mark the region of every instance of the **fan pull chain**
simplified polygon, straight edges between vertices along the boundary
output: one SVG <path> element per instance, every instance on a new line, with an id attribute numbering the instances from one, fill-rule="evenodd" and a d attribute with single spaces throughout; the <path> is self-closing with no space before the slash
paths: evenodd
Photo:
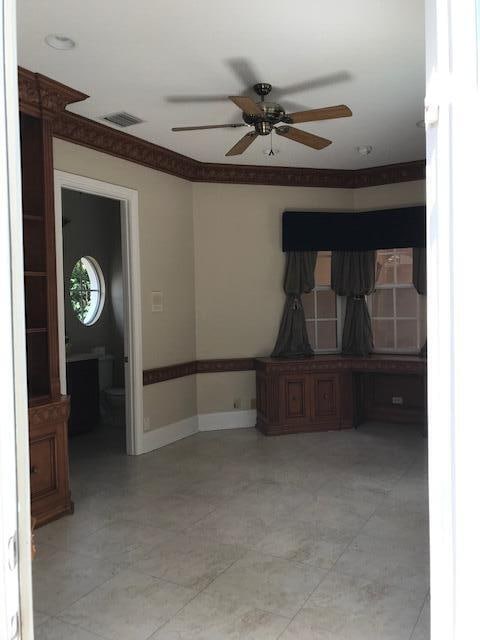
<path id="1" fill-rule="evenodd" d="M 270 134 L 271 142 L 271 147 L 270 151 L 268 155 L 270 156 L 274 156 L 275 154 L 273 150 L 273 130 Z"/>

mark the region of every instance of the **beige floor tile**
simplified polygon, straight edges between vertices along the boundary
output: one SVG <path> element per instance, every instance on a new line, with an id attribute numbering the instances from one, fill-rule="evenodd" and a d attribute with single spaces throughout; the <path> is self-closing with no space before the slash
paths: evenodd
<path id="1" fill-rule="evenodd" d="M 118 517 L 126 520 L 130 520 L 134 522 L 165 529 L 180 530 L 184 530 L 214 511 L 217 505 L 200 496 L 190 495 L 182 495 L 174 494 L 171 495 L 149 500 L 139 507 L 128 510 L 119 510 Z"/>
<path id="2" fill-rule="evenodd" d="M 251 512 L 245 508 L 244 509 L 227 506 L 215 511 L 195 524 L 190 530 L 192 534 L 197 535 L 226 544 L 253 546 L 266 536 L 271 531 L 272 517 L 262 514 L 257 511 Z"/>
<path id="3" fill-rule="evenodd" d="M 368 579 L 342 575 L 332 571 L 314 592 L 297 617 L 298 623 L 317 624 L 318 628 L 330 633 L 340 640 L 409 640 L 420 611 L 419 600 L 415 593 Z"/>
<path id="4" fill-rule="evenodd" d="M 126 562 L 131 562 L 142 556 L 152 548 L 173 535 L 172 532 L 154 527 L 124 520 L 117 520 L 83 539 L 71 543 L 70 548 L 77 553 L 97 558 L 107 559 L 125 566 Z"/>
<path id="5" fill-rule="evenodd" d="M 335 532 L 341 537 L 356 533 L 363 527 L 376 508 L 374 503 L 359 501 L 343 500 L 326 495 L 320 494 L 316 499 L 298 509 L 291 515 L 300 521 L 317 523 L 319 527 L 324 529 L 328 533 Z"/>
<path id="6" fill-rule="evenodd" d="M 307 598 L 320 582 L 326 572 L 300 564 L 259 553 L 253 552 L 242 558 L 210 584 L 205 593 L 214 593 L 221 594 L 234 601 L 256 607 L 266 611 L 287 617 L 293 616 L 301 607 Z"/>
<path id="7" fill-rule="evenodd" d="M 419 613 L 428 587 L 428 554 L 424 535 L 427 509 L 426 444 L 419 431 L 404 425 L 366 424 L 356 431 L 301 434 L 269 439 L 251 429 L 201 433 L 140 457 L 126 457 L 110 432 L 93 433 L 71 440 L 71 472 L 76 514 L 37 530 L 39 552 L 34 564 L 34 603 L 37 610 L 37 627 L 49 630 L 49 640 L 58 640 L 55 634 L 78 640 L 68 625 L 74 624 L 80 640 L 102 637 L 108 640 L 168 640 L 270 640 L 282 634 L 282 640 L 364 640 L 358 633 L 371 633 L 373 640 L 382 623 L 386 640 L 394 638 L 396 620 L 410 616 L 410 595 Z M 321 589 L 326 572 L 331 566 L 341 578 L 327 590 L 332 593 L 330 605 L 311 607 Z M 411 640 L 426 640 L 428 615 L 422 612 Z M 375 612 L 370 621 L 378 626 L 368 627 L 368 611 Z M 62 616 L 62 622 L 50 620 L 49 615 Z M 287 628 L 289 619 L 304 605 Z M 347 638 L 342 630 L 354 629 Z M 317 595 L 308 598 L 318 584 Z M 338 612 L 329 618 L 325 610 Z"/>
<path id="8" fill-rule="evenodd" d="M 132 566 L 132 569 L 159 578 L 199 591 L 207 586 L 218 575 L 247 553 L 247 549 L 239 546 L 222 544 L 197 536 L 179 534 L 157 546 L 143 558 Z"/>
<path id="9" fill-rule="evenodd" d="M 35 629 L 35 640 L 99 640 L 100 636 L 91 633 L 80 628 L 69 625 L 57 619 L 52 618 L 37 629 Z"/>
<path id="10" fill-rule="evenodd" d="M 60 615 L 62 621 L 85 629 L 111 640 L 146 640 L 188 602 L 195 595 L 194 591 L 137 572 L 123 571 L 106 583 L 79 600 Z"/>
<path id="11" fill-rule="evenodd" d="M 110 562 L 96 558 L 90 558 L 64 551 L 57 551 L 54 555 L 42 560 L 35 560 L 32 566 L 34 601 L 34 606 L 37 611 L 51 615 L 55 615 L 96 587 L 104 583 L 118 572 L 118 567 Z"/>
<path id="12" fill-rule="evenodd" d="M 429 586 L 428 551 L 423 547 L 417 549 L 408 544 L 394 540 L 376 538 L 362 534 L 357 537 L 340 558 L 335 565 L 335 570 L 341 573 L 378 580 L 390 585 L 397 586 L 416 593 L 423 601 Z"/>
<path id="13" fill-rule="evenodd" d="M 421 613 L 418 621 L 415 627 L 412 635 L 410 640 L 430 640 L 430 602 L 428 598 L 425 603 Z"/>
<path id="14" fill-rule="evenodd" d="M 334 531 L 327 531 L 319 522 L 304 522 L 291 519 L 274 522 L 271 533 L 267 534 L 255 547 L 257 551 L 301 563 L 305 563 L 321 569 L 330 569 L 353 539 L 352 535 L 342 536 Z"/>
<path id="15" fill-rule="evenodd" d="M 258 609 L 253 605 L 242 604 L 237 601 L 231 600 L 220 594 L 203 592 L 193 600 L 164 626 L 152 636 L 151 640 L 275 640 L 288 623 L 290 619 Z"/>

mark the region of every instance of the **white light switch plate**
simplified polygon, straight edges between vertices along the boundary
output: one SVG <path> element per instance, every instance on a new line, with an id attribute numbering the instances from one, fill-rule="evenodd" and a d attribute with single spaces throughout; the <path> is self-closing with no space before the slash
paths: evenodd
<path id="1" fill-rule="evenodd" d="M 164 308 L 164 301 L 163 292 L 152 292 L 151 295 L 151 308 L 152 312 L 163 312 Z"/>

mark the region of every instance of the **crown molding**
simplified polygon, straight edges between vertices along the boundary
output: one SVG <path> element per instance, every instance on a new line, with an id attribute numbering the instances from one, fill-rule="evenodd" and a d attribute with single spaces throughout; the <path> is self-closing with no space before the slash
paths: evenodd
<path id="1" fill-rule="evenodd" d="M 65 112 L 53 122 L 53 136 L 71 142 L 160 171 L 188 180 L 193 181 L 199 162 L 168 149 L 94 121 L 70 112 Z"/>
<path id="2" fill-rule="evenodd" d="M 18 83 L 19 103 L 20 111 L 36 117 L 54 118 L 64 112 L 67 105 L 87 99 L 89 96 L 83 93 L 51 79 L 41 74 L 35 73 L 20 67 L 18 69 Z"/>
<path id="3" fill-rule="evenodd" d="M 346 170 L 211 163 L 202 162 L 76 114 L 64 110 L 67 105 L 87 99 L 89 96 L 43 75 L 19 67 L 19 98 L 21 111 L 39 117 L 50 117 L 53 121 L 53 135 L 58 138 L 194 182 L 306 187 L 341 188 L 352 189 L 425 179 L 425 160 L 354 170 Z"/>

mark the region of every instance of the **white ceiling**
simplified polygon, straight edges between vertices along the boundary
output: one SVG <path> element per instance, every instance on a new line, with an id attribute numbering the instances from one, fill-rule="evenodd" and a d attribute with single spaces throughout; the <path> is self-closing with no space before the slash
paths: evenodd
<path id="1" fill-rule="evenodd" d="M 147 121 L 124 131 L 203 161 L 327 168 L 353 169 L 424 158 L 424 131 L 415 126 L 423 116 L 424 76 L 424 8 L 421 0 L 155 0 L 18 0 L 19 64 L 31 70 L 40 72 L 90 95 L 90 99 L 72 106 L 70 110 L 95 120 L 115 111 L 125 110 Z M 260 138 L 240 157 L 224 158 L 224 154 L 247 130 L 239 129 L 176 133 L 169 131 L 174 126 L 241 122 L 241 112 L 223 96 L 238 95 L 246 91 L 250 72 L 254 81 L 270 82 L 276 88 L 303 83 L 303 87 L 286 95 L 272 94 L 279 102 L 292 103 L 290 111 L 345 103 L 352 109 L 354 117 L 297 126 L 334 141 L 326 150 L 316 151 L 274 135 L 273 141 L 280 154 L 273 159 L 265 157 L 262 150 L 270 146 L 270 138 Z M 69 36 L 78 43 L 72 51 L 55 51 L 43 42 L 50 32 Z M 171 96 L 217 94 L 218 100 L 207 102 L 173 102 Z M 358 145 L 373 145 L 373 152 L 364 158 L 354 151 Z"/>

